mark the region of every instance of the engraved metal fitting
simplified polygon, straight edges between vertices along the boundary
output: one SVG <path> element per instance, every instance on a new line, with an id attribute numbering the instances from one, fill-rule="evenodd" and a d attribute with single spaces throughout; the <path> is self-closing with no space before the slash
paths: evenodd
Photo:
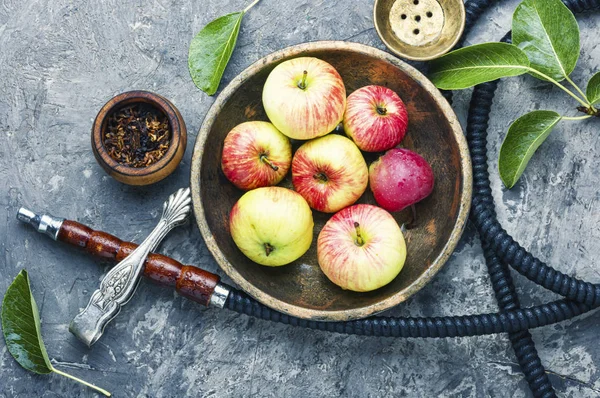
<path id="1" fill-rule="evenodd" d="M 191 200 L 189 188 L 179 190 L 164 203 L 162 215 L 157 225 L 147 238 L 128 256 L 111 269 L 101 281 L 99 289 L 94 292 L 86 308 L 73 319 L 68 330 L 89 347 L 95 343 L 102 335 L 105 327 L 119 312 L 122 306 L 126 304 L 132 297 L 138 285 L 145 261 L 149 253 L 155 249 L 168 232 L 175 227 L 184 223 L 191 210 L 190 204 Z"/>
<path id="2" fill-rule="evenodd" d="M 34 227 L 39 232 L 50 236 L 52 239 L 57 240 L 59 231 L 65 218 L 60 218 L 47 214 L 38 214 L 26 208 L 22 207 L 17 211 L 17 219 L 22 222 L 27 223 Z"/>
<path id="3" fill-rule="evenodd" d="M 224 308 L 227 299 L 230 292 L 230 289 L 219 283 L 218 283 L 215 288 L 209 302 L 210 306 L 220 308 Z"/>

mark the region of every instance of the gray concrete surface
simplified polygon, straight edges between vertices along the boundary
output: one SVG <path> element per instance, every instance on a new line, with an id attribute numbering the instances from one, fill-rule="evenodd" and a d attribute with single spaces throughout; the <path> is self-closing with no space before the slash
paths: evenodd
<path id="1" fill-rule="evenodd" d="M 107 266 L 81 253 L 51 241 L 15 221 L 15 212 L 21 204 L 67 217 L 138 242 L 153 228 L 163 199 L 177 188 L 188 185 L 192 146 L 204 115 L 214 100 L 196 89 L 187 72 L 187 49 L 191 37 L 214 17 L 242 9 L 249 1 L 183 0 L 120 1 L 0 0 L 0 199 L 3 220 L 0 224 L 0 294 L 22 267 L 29 270 L 35 296 L 41 309 L 43 334 L 54 365 L 113 391 L 115 397 L 527 397 L 531 396 L 505 336 L 434 340 L 347 337 L 268 323 L 226 311 L 206 310 L 163 288 L 143 282 L 135 298 L 109 327 L 101 341 L 88 351 L 68 331 L 69 320 L 84 306 Z M 572 113 L 573 101 L 563 93 L 529 76 L 504 80 L 496 98 L 490 130 L 491 166 L 500 221 L 523 245 L 560 270 L 599 283 L 600 217 L 599 201 L 600 143 L 597 121 L 561 124 L 533 159 L 522 180 L 512 191 L 504 191 L 495 172 L 499 146 L 509 123 L 526 110 L 545 108 Z M 95 114 L 110 96 L 132 89 L 149 89 L 170 98 L 181 111 L 189 129 L 189 147 L 179 169 L 165 181 L 143 189 L 122 185 L 106 175 L 94 161 L 88 135 Z M 224 76 L 224 84 L 258 58 L 283 47 L 311 40 L 351 40 L 384 49 L 372 25 L 372 1 L 262 0 L 244 19 L 237 48 Z M 600 397 L 599 312 L 594 312 L 571 321 L 533 331 L 539 352 L 561 397 Z M 477 237 L 470 226 L 452 259 L 425 289 L 389 313 L 406 316 L 464 314 L 496 310 Z M 25 371 L 11 358 L 2 340 L 0 344 L 0 397 L 96 397 L 92 391 L 59 376 L 38 376 Z M 173 232 L 160 251 L 188 264 L 220 272 L 206 249 L 194 223 Z M 598 14 L 581 17 L 582 54 L 573 78 L 581 83 L 599 68 L 600 48 L 597 44 Z M 468 38 L 469 43 L 497 40 L 507 31 L 517 0 L 507 0 L 489 10 Z M 517 277 L 523 304 L 539 304 L 556 297 Z M 469 92 L 459 94 L 454 107 L 464 123 Z"/>

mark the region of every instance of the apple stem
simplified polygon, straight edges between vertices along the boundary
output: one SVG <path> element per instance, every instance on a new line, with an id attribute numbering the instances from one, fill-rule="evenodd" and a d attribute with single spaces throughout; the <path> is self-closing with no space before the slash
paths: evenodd
<path id="1" fill-rule="evenodd" d="M 381 106 L 377 106 L 376 109 L 378 114 L 381 115 L 386 115 L 387 111 L 387 109 L 385 107 Z"/>
<path id="2" fill-rule="evenodd" d="M 261 155 L 260 158 L 260 160 L 270 166 L 274 171 L 278 171 L 279 167 L 275 165 L 268 159 L 266 155 Z"/>
<path id="3" fill-rule="evenodd" d="M 305 90 L 306 88 L 306 81 L 308 72 L 305 69 L 303 73 L 302 79 L 298 84 L 298 88 Z"/>
<path id="4" fill-rule="evenodd" d="M 328 178 L 326 174 L 322 172 L 319 172 L 313 175 L 313 177 L 314 179 L 319 180 L 322 182 L 327 182 L 328 180 Z"/>
<path id="5" fill-rule="evenodd" d="M 358 222 L 354 222 L 354 226 L 356 231 L 357 238 L 355 242 L 357 245 L 358 246 L 363 246 L 365 242 L 360 233 L 360 226 Z"/>
<path id="6" fill-rule="evenodd" d="M 268 243 L 265 243 L 264 245 L 265 251 L 267 258 L 270 254 L 270 253 L 274 251 L 276 249 L 273 246 Z"/>

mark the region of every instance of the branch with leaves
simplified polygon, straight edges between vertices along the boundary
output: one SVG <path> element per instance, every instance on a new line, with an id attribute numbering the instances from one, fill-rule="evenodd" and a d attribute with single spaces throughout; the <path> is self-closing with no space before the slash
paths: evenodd
<path id="1" fill-rule="evenodd" d="M 513 187 L 521 176 L 534 153 L 548 136 L 555 125 L 562 121 L 578 121 L 600 116 L 600 111 L 596 107 L 600 102 L 600 73 L 596 73 L 589 81 L 585 93 L 573 82 L 569 76 L 576 66 L 580 51 L 579 27 L 573 14 L 560 0 L 524 0 L 515 10 L 512 22 L 512 44 L 500 43 L 486 43 L 467 47 L 451 52 L 431 63 L 430 78 L 438 88 L 450 90 L 463 89 L 501 78 L 529 74 L 534 77 L 554 84 L 574 99 L 579 104 L 573 109 L 586 114 L 581 116 L 571 116 L 561 115 L 554 111 L 538 110 L 525 114 L 512 123 L 502 144 L 498 164 L 500 176 L 505 186 L 509 188 Z M 574 88 L 574 92 L 560 83 L 564 81 Z"/>

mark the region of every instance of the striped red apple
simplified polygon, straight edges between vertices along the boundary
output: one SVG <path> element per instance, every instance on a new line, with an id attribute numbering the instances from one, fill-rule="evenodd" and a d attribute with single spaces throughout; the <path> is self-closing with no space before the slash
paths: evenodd
<path id="1" fill-rule="evenodd" d="M 290 140 L 280 132 L 270 123 L 262 121 L 251 121 L 242 123 L 234 127 L 225 138 L 222 154 L 221 167 L 226 177 L 237 187 L 244 190 L 248 190 L 278 184 L 284 177 L 291 166 L 292 150 Z"/>
<path id="2" fill-rule="evenodd" d="M 298 148 L 292 160 L 292 181 L 294 188 L 308 203 L 314 209 L 322 212 L 333 213 L 356 202 L 366 189 L 368 182 L 368 171 L 366 163 L 361 153 L 354 143 L 344 136 L 333 134 L 308 141 Z"/>
<path id="3" fill-rule="evenodd" d="M 408 117 L 405 105 L 402 100 L 393 90 L 383 86 L 370 85 L 361 88 L 351 93 L 347 100 L 347 105 L 343 122 L 345 132 L 362 151 L 373 152 L 385 151 L 398 145 L 404 138 L 408 123 Z"/>
<path id="4" fill-rule="evenodd" d="M 262 99 L 264 108 L 269 119 L 282 133 L 291 138 L 301 140 L 306 140 L 325 135 L 332 131 L 342 121 L 346 103 L 346 93 L 343 81 L 338 72 L 328 63 L 315 57 L 300 57 L 285 61 L 275 67 L 268 76 L 263 88 Z"/>
<path id="5" fill-rule="evenodd" d="M 359 204 L 345 208 L 329 219 L 319 234 L 317 241 L 317 256 L 320 267 L 330 281 L 344 289 L 360 292 L 375 290 L 391 282 L 399 273 L 404 265 L 406 257 L 406 247 L 404 238 L 399 226 L 391 215 L 386 211 L 376 206 L 364 204 Z"/>

